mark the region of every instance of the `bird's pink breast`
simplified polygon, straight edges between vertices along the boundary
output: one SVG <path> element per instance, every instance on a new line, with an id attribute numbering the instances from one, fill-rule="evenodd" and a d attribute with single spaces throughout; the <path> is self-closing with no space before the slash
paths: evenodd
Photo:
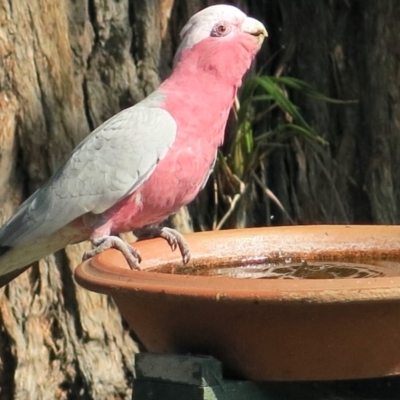
<path id="1" fill-rule="evenodd" d="M 246 48 L 250 42 L 246 35 L 240 43 L 224 43 L 224 48 L 219 48 L 213 40 L 205 40 L 183 54 L 172 76 L 163 83 L 158 90 L 165 94 L 165 102 L 159 105 L 172 115 L 177 125 L 176 139 L 164 158 L 159 163 L 147 181 L 131 195 L 121 201 L 105 213 L 105 217 L 110 220 L 111 229 L 113 233 L 137 229 L 161 221 L 184 205 L 192 201 L 201 188 L 213 165 L 218 147 L 222 144 L 227 120 L 239 85 L 255 54 L 254 50 Z M 224 55 L 217 52 L 223 51 Z"/>
<path id="2" fill-rule="evenodd" d="M 206 103 L 210 107 L 205 107 L 203 101 L 189 103 L 182 107 L 182 101 L 186 100 L 176 95 L 169 97 L 164 106 L 174 117 L 177 123 L 177 130 L 176 139 L 165 157 L 158 164 L 155 170 L 150 177 L 137 191 L 117 205 L 118 211 L 111 217 L 114 231 L 122 231 L 136 229 L 159 222 L 178 210 L 182 206 L 192 201 L 201 188 L 213 165 L 217 149 L 222 142 L 226 123 L 229 112 L 229 105 L 223 109 L 212 103 L 212 98 Z"/>

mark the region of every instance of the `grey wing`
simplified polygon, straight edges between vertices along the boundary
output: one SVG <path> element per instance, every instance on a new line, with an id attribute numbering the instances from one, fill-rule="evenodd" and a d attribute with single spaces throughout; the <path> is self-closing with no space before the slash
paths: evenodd
<path id="1" fill-rule="evenodd" d="M 122 111 L 107 121 L 90 134 L 73 152 L 62 168 L 49 180 L 45 186 L 37 191 L 20 207 L 15 215 L 0 229 L 0 246 L 13 246 L 26 243 L 40 236 L 49 235 L 78 217 L 88 212 L 101 213 L 135 190 L 150 176 L 160 159 L 164 157 L 174 141 L 177 129 L 175 120 L 168 112 L 160 108 L 143 107 L 139 105 Z"/>

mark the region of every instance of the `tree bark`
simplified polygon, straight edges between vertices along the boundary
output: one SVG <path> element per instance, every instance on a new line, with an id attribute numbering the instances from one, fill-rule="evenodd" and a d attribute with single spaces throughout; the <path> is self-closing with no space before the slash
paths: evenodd
<path id="1" fill-rule="evenodd" d="M 24 199 L 41 185 L 61 165 L 75 145 L 99 124 L 120 110 L 138 101 L 158 84 L 158 63 L 161 44 L 172 2 L 164 1 L 135 2 L 104 0 L 75 1 L 25 0 L 13 2 L 0 2 L 0 130 L 0 219 L 3 223 Z M 0 292 L 1 338 L 0 399 L 109 398 L 130 398 L 133 360 L 137 347 L 122 323 L 118 310 L 107 297 L 88 292 L 75 285 L 71 274 L 87 245 L 81 244 L 39 262 L 39 267 L 30 270 Z"/>
<path id="2" fill-rule="evenodd" d="M 284 141 L 284 147 L 273 150 L 266 161 L 265 183 L 281 201 L 291 219 L 297 223 L 395 223 L 399 221 L 400 127 L 399 69 L 400 47 L 400 4 L 394 1 L 297 0 L 239 1 L 232 2 L 266 23 L 270 34 L 269 44 L 264 46 L 259 65 L 269 62 L 269 72 L 274 73 L 282 66 L 285 74 L 299 78 L 313 85 L 326 95 L 345 100 L 357 100 L 355 104 L 335 105 L 311 100 L 297 93 L 288 93 L 313 128 L 329 142 L 329 147 L 321 148 L 299 137 L 292 137 Z M 0 7 L 0 224 L 4 222 L 24 199 L 46 181 L 63 162 L 77 143 L 102 122 L 120 110 L 135 103 L 152 91 L 169 72 L 180 29 L 190 15 L 199 9 L 216 2 L 209 0 L 26 0 L 12 1 L 2 0 Z M 0 399 L 130 399 L 133 358 L 138 348 L 125 328 L 117 309 L 109 298 L 83 290 L 74 283 L 72 272 L 88 244 L 79 244 L 46 258 L 0 292 Z M 214 212 L 202 203 L 202 211 L 193 216 L 197 226 L 207 227 L 202 214 Z M 276 223 L 289 223 L 287 215 L 271 204 Z M 266 212 L 264 219 L 255 220 L 254 225 L 271 224 Z"/>

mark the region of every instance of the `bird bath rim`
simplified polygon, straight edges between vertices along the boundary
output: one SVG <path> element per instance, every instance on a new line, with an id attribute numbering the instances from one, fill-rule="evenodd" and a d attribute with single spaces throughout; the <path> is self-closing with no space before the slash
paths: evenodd
<path id="1" fill-rule="evenodd" d="M 126 290 L 143 290 L 181 296 L 192 294 L 209 298 L 222 297 L 227 298 L 238 297 L 245 301 L 281 301 L 338 302 L 343 301 L 343 296 L 359 301 L 368 301 L 373 297 L 377 300 L 400 298 L 400 274 L 396 276 L 365 278 L 317 279 L 280 280 L 274 279 L 240 279 L 231 277 L 183 275 L 159 272 L 154 272 L 155 267 L 177 265 L 182 263 L 179 252 L 171 252 L 166 242 L 162 239 L 151 239 L 133 244 L 142 252 L 141 270 L 130 270 L 124 258 L 117 250 L 111 249 L 81 264 L 77 269 L 75 275 L 78 283 L 91 290 L 112 295 L 115 291 L 120 292 Z M 370 225 L 305 225 L 298 226 L 255 228 L 202 232 L 185 235 L 192 253 L 192 258 L 189 265 L 228 263 L 242 261 L 255 261 L 260 262 L 270 257 L 282 259 L 288 257 L 311 260 L 342 260 L 344 255 L 351 254 L 351 260 L 370 258 L 388 260 L 400 260 L 400 247 L 396 248 L 400 234 L 400 226 Z M 304 244 L 305 238 L 309 239 L 309 244 Z"/>

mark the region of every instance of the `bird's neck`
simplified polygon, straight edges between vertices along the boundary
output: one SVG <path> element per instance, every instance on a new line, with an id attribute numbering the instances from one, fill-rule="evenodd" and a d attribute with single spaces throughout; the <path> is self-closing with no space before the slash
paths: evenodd
<path id="1" fill-rule="evenodd" d="M 232 85 L 240 86 L 242 77 L 248 69 L 257 52 L 258 46 L 252 37 L 247 34 L 239 34 L 231 38 L 224 39 L 212 37 L 203 40 L 187 50 L 183 51 L 174 70 L 173 74 L 189 73 L 198 74 L 209 77 L 214 77 Z"/>
<path id="2" fill-rule="evenodd" d="M 246 34 L 242 34 L 225 40 L 218 38 L 210 37 L 201 41 L 192 47 L 182 52 L 170 77 L 163 83 L 162 88 L 167 91 L 172 87 L 174 91 L 178 87 L 187 87 L 200 92 L 209 92 L 210 96 L 214 96 L 214 92 L 219 91 L 219 96 L 224 96 L 223 90 L 228 96 L 228 101 L 232 102 L 237 91 L 242 82 L 242 77 L 249 68 L 257 52 L 258 48 L 253 38 Z"/>
<path id="3" fill-rule="evenodd" d="M 213 38 L 205 39 L 181 54 L 171 75 L 159 88 L 157 92 L 165 96 L 163 106 L 175 119 L 182 139 L 201 135 L 202 140 L 212 143 L 216 146 L 222 144 L 225 126 L 228 116 L 244 74 L 249 67 L 257 51 L 252 37 L 250 44 L 247 35 L 240 40 L 230 41 L 218 41 Z"/>

